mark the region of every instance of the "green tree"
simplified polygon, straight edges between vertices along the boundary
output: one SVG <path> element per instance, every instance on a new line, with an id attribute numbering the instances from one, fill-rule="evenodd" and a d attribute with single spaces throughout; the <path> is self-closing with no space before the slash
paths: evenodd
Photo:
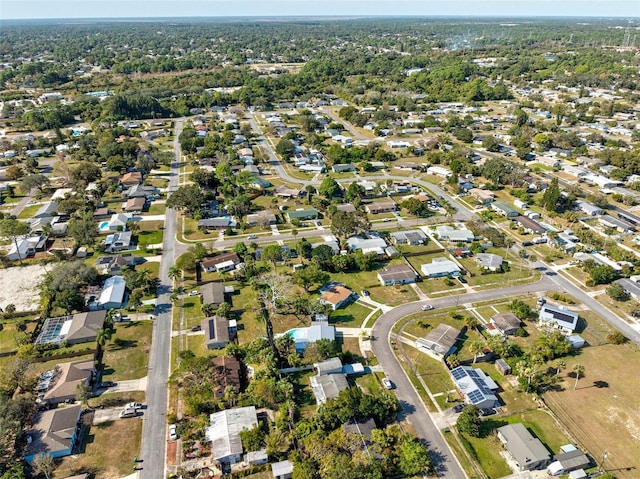
<path id="1" fill-rule="evenodd" d="M 276 146 L 275 151 L 282 156 L 283 159 L 286 160 L 290 159 L 294 153 L 294 144 L 290 139 L 286 138 L 282 138 Z"/>
<path id="2" fill-rule="evenodd" d="M 630 298 L 630 294 L 625 290 L 623 286 L 618 283 L 613 283 L 605 289 L 608 296 L 617 301 L 628 301 Z"/>
<path id="3" fill-rule="evenodd" d="M 45 176 L 41 174 L 32 174 L 34 175 L 25 176 L 22 180 L 20 184 L 20 189 L 24 194 L 28 194 L 32 189 L 36 188 L 42 194 L 44 190 L 49 184 L 49 179 Z"/>
<path id="4" fill-rule="evenodd" d="M 561 193 L 558 182 L 558 178 L 554 177 L 546 189 L 541 199 L 540 203 L 541 207 L 542 207 L 548 211 L 556 211 L 559 206 L 559 201 L 561 197 Z"/>
<path id="5" fill-rule="evenodd" d="M 271 245 L 267 246 L 262 249 L 261 258 L 265 261 L 270 261 L 273 265 L 275 271 L 276 269 L 276 263 L 283 260 L 283 250 L 281 246 L 276 244 L 277 245 Z"/>
<path id="6" fill-rule="evenodd" d="M 459 431 L 467 434 L 473 437 L 480 437 L 480 429 L 481 421 L 479 417 L 479 411 L 477 407 L 473 405 L 466 405 L 458 417 L 456 425 Z"/>
<path id="7" fill-rule="evenodd" d="M 9 239 L 13 242 L 15 247 L 18 252 L 18 258 L 21 265 L 23 257 L 22 259 L 20 252 L 19 253 L 18 239 L 27 235 L 29 231 L 28 225 L 14 218 L 9 217 L 1 220 L 0 223 L 0 236 Z"/>
<path id="8" fill-rule="evenodd" d="M 319 194 L 329 199 L 341 195 L 342 191 L 340 186 L 335 179 L 329 176 L 323 180 L 318 189 Z"/>
<path id="9" fill-rule="evenodd" d="M 67 230 L 67 234 L 74 239 L 76 246 L 81 246 L 85 245 L 90 246 L 94 246 L 98 233 L 97 223 L 90 212 L 82 215 L 72 217 L 69 222 Z"/>
<path id="10" fill-rule="evenodd" d="M 329 274 L 321 269 L 317 263 L 311 263 L 306 266 L 297 270 L 293 275 L 293 282 L 303 287 L 304 290 L 307 294 L 314 285 L 321 285 L 325 283 L 329 280 Z"/>
<path id="11" fill-rule="evenodd" d="M 198 185 L 184 185 L 177 188 L 175 192 L 169 196 L 166 202 L 166 207 L 178 210 L 183 210 L 192 216 L 201 209 L 202 206 L 205 201 L 205 198 Z"/>
<path id="12" fill-rule="evenodd" d="M 399 445 L 396 450 L 399 460 L 399 467 L 402 473 L 407 477 L 414 476 L 423 476 L 431 471 L 432 463 L 427 448 L 421 443 L 410 436 L 406 435 L 404 440 Z"/>
<path id="13" fill-rule="evenodd" d="M 582 364 L 576 363 L 573 367 L 572 369 L 575 374 L 576 378 L 576 381 L 574 385 L 574 391 L 577 387 L 577 385 L 579 380 L 582 375 L 583 377 L 585 372 L 585 368 Z"/>
<path id="14" fill-rule="evenodd" d="M 486 134 L 482 142 L 482 144 L 483 148 L 490 152 L 497 152 L 499 149 L 500 145 L 497 139 L 492 135 L 488 134 L 487 136 Z"/>
<path id="15" fill-rule="evenodd" d="M 469 348 L 470 352 L 474 355 L 474 358 L 473 363 L 475 364 L 479 355 L 483 353 L 485 345 L 480 341 L 474 341 L 469 344 Z"/>

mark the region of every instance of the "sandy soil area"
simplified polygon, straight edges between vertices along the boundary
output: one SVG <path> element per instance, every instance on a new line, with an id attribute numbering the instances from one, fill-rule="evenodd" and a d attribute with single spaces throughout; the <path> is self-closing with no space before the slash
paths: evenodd
<path id="1" fill-rule="evenodd" d="M 0 307 L 4 308 L 9 304 L 14 304 L 17 311 L 34 311 L 38 309 L 39 297 L 37 286 L 42 281 L 45 271 L 43 267 L 39 265 L 30 265 L 32 266 L 15 267 L 0 269 Z"/>

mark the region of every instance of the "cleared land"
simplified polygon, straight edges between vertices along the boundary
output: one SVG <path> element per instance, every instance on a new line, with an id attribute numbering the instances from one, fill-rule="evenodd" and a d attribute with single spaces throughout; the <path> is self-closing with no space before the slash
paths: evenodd
<path id="1" fill-rule="evenodd" d="M 4 309 L 9 304 L 14 304 L 17 311 L 33 311 L 37 309 L 39 298 L 37 287 L 42 280 L 45 274 L 45 269 L 39 265 L 31 265 L 27 266 L 17 266 L 4 269 L 0 269 L 0 283 L 2 286 L 0 289 L 0 307 Z"/>

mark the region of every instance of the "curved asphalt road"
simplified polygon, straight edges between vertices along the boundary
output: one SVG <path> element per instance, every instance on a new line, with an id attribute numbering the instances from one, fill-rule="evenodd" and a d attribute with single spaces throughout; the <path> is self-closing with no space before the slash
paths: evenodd
<path id="1" fill-rule="evenodd" d="M 447 479 L 462 479 L 467 477 L 441 433 L 433 421 L 425 405 L 409 380 L 392 349 L 390 343 L 391 330 L 394 324 L 406 316 L 420 311 L 423 304 L 430 304 L 437 308 L 451 307 L 456 305 L 502 298 L 536 292 L 545 291 L 553 287 L 553 282 L 548 277 L 544 277 L 538 282 L 456 296 L 450 296 L 433 300 L 410 303 L 399 306 L 380 316 L 376 321 L 373 328 L 372 334 L 375 339 L 372 343 L 372 348 L 375 355 L 386 374 L 395 384 L 397 394 L 405 417 L 410 423 L 420 438 L 427 442 L 438 476 Z"/>

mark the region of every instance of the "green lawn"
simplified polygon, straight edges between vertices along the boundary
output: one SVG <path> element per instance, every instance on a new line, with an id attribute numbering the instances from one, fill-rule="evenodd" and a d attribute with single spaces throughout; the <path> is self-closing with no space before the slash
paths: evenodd
<path id="1" fill-rule="evenodd" d="M 116 332 L 106 347 L 103 360 L 104 366 L 103 379 L 116 381 L 120 380 L 137 379 L 147 375 L 148 358 L 153 324 L 149 321 L 116 323 Z"/>
<path id="2" fill-rule="evenodd" d="M 331 323 L 338 327 L 360 327 L 368 314 L 372 313 L 373 309 L 354 303 L 347 304 L 347 306 L 331 312 L 329 317 Z"/>
<path id="3" fill-rule="evenodd" d="M 152 215 L 156 215 L 165 214 L 166 209 L 166 205 L 163 203 L 160 204 L 156 203 L 152 203 L 149 208 L 148 213 L 148 214 Z"/>
<path id="4" fill-rule="evenodd" d="M 32 218 L 35 213 L 40 209 L 42 205 L 37 204 L 35 205 L 26 206 L 20 213 L 17 217 L 19 219 L 28 219 Z"/>

